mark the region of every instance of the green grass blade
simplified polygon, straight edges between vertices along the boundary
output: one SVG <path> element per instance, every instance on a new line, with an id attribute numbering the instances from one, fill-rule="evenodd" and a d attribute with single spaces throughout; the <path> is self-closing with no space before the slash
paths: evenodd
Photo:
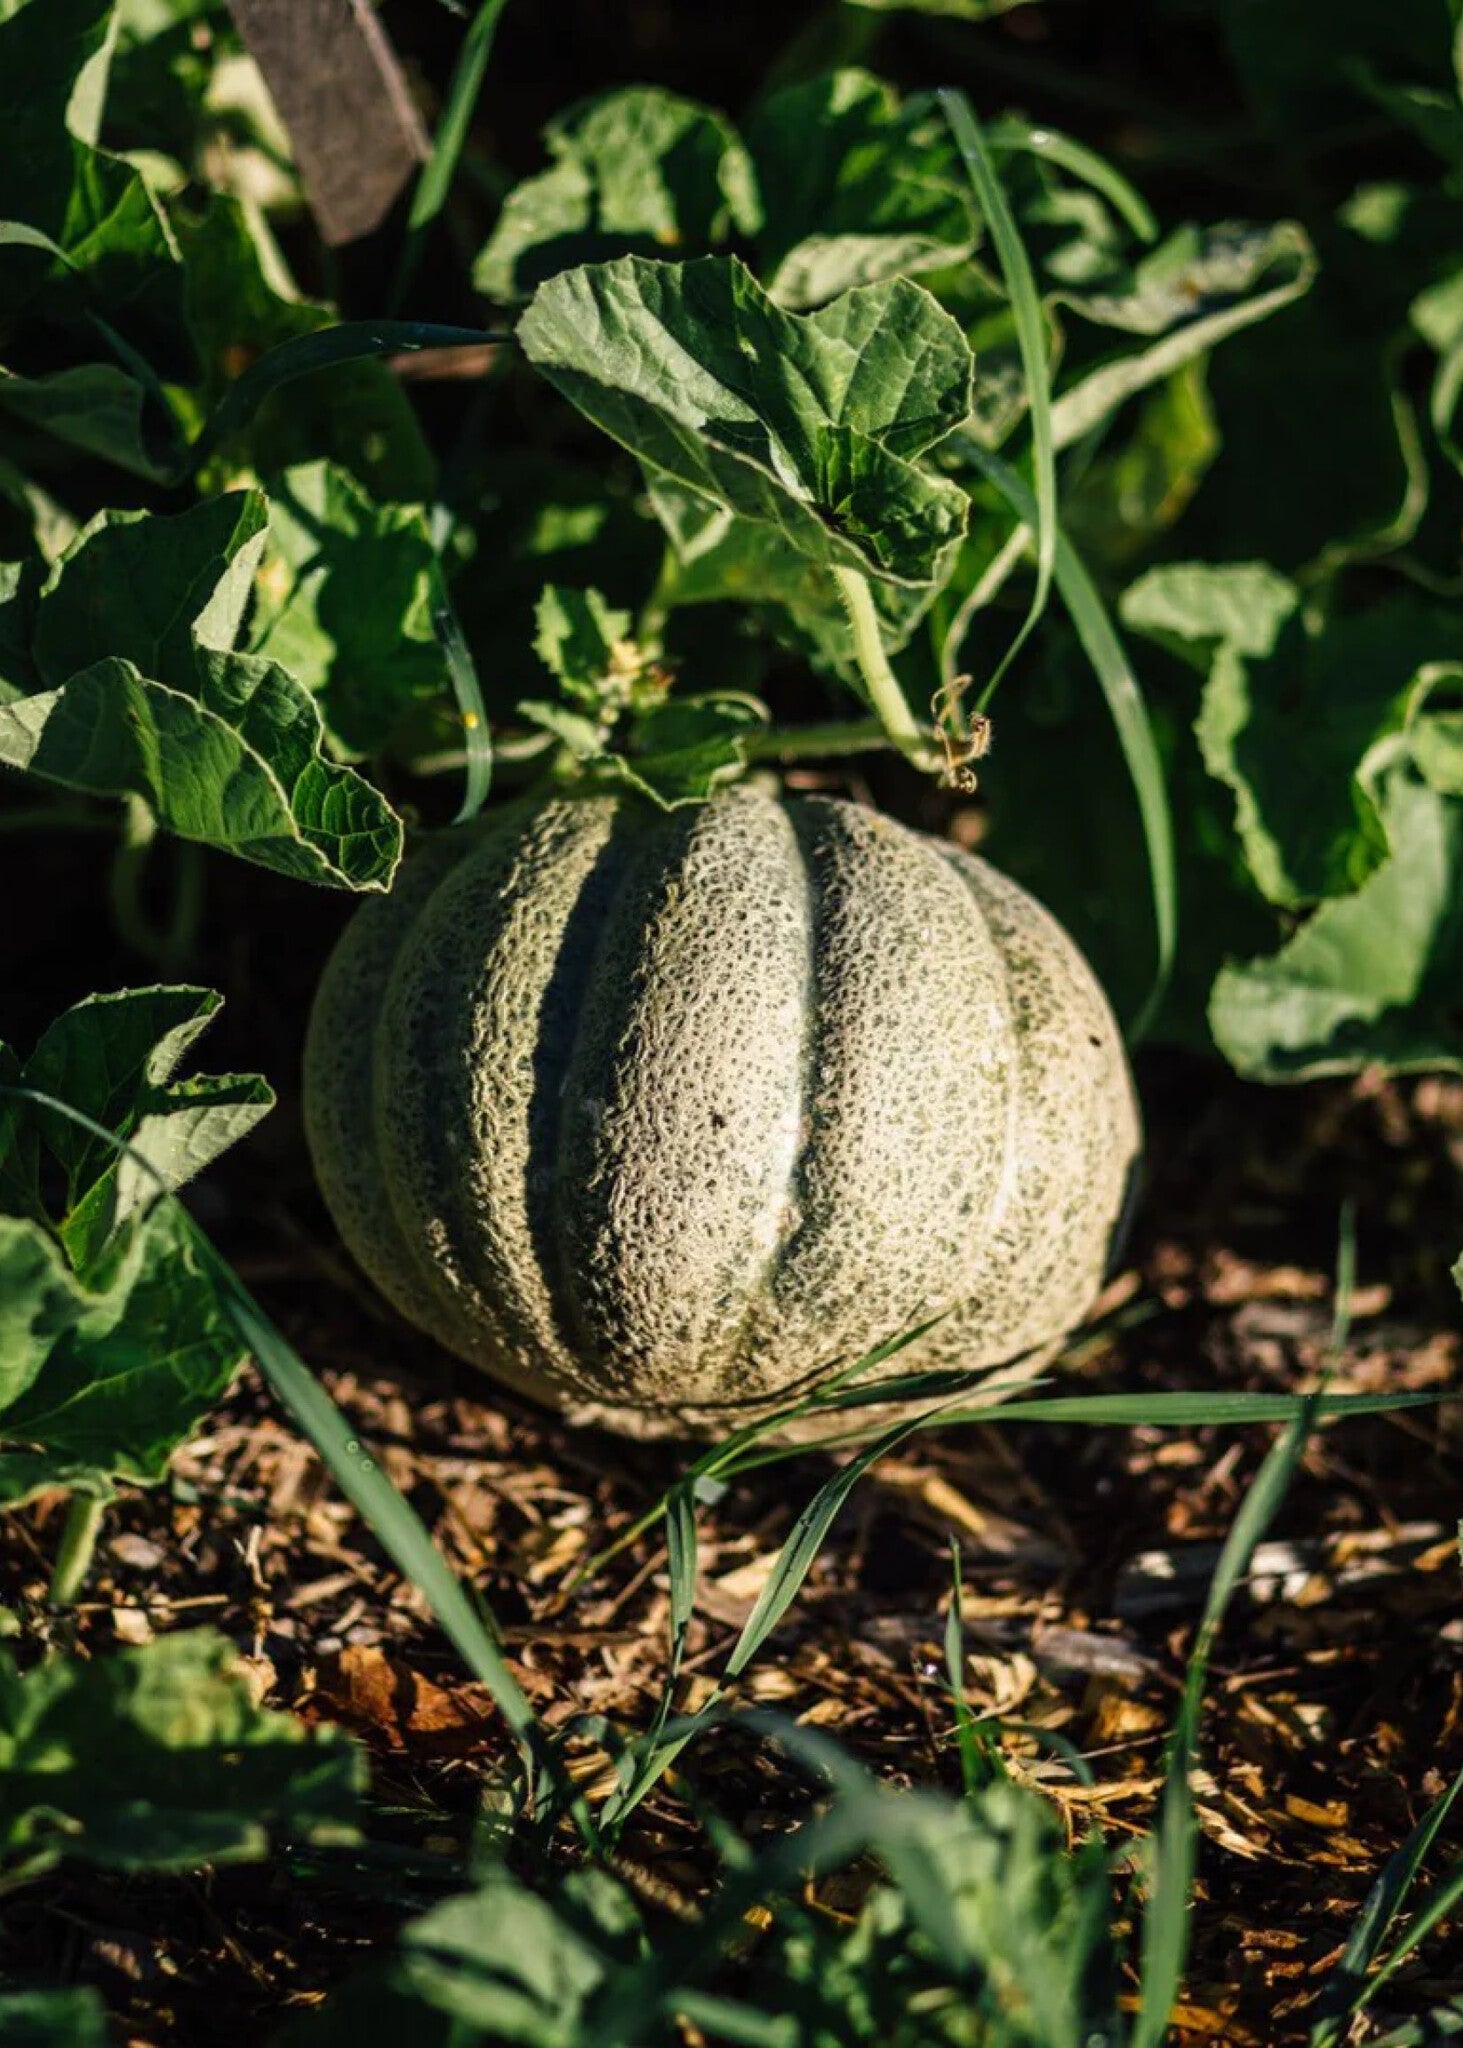
<path id="1" fill-rule="evenodd" d="M 967 1798 L 972 1798 L 1004 1768 L 998 1752 L 982 1737 L 966 1697 L 965 1664 L 962 1607 L 963 1585 L 959 1543 L 951 1540 L 952 1582 L 943 1643 L 947 1679 L 950 1691 L 963 1786 Z"/>
<path id="2" fill-rule="evenodd" d="M 937 97 L 959 148 L 972 189 L 990 230 L 1011 305 L 1028 397 L 1035 496 L 1036 581 L 1027 617 L 977 699 L 977 711 L 984 712 L 998 684 L 1046 608 L 1055 571 L 1058 525 L 1055 446 L 1051 428 L 1051 392 L 1044 317 L 1039 292 L 1021 234 L 994 169 L 986 140 L 966 94 L 956 89 L 940 88 Z"/>
<path id="3" fill-rule="evenodd" d="M 445 658 L 464 733 L 465 773 L 463 797 L 453 823 L 464 824 L 480 813 L 491 789 L 493 761 L 491 730 L 477 669 L 450 596 L 440 557 L 433 570 L 432 624 Z"/>
<path id="4" fill-rule="evenodd" d="M 430 157 L 419 174 L 409 214 L 407 233 L 390 299 L 393 310 L 402 303 L 413 282 L 427 234 L 446 203 L 484 79 L 496 33 L 507 0 L 483 0 L 464 38 L 436 130 Z"/>
<path id="5" fill-rule="evenodd" d="M 179 1212 L 244 1349 L 254 1358 L 262 1375 L 311 1441 L 328 1469 L 399 1569 L 417 1587 L 470 1670 L 487 1687 L 516 1740 L 531 1778 L 535 1764 L 546 1765 L 587 1841 L 596 1839 L 592 1818 L 560 1768 L 534 1712 L 503 1657 L 496 1629 L 465 1591 L 414 1510 L 366 1450 L 341 1411 L 181 1202 L 153 1162 L 94 1118 L 47 1093 L 21 1084 L 0 1085 L 0 1098 L 26 1100 L 67 1118 L 131 1161 Z"/>
<path id="6" fill-rule="evenodd" d="M 1145 199 L 1119 171 L 1097 152 L 1064 133 L 1008 115 L 990 126 L 985 137 L 992 153 L 1021 149 L 1052 163 L 1087 184 L 1109 202 L 1140 240 L 1150 244 L 1158 240 L 1159 226 Z"/>
<path id="7" fill-rule="evenodd" d="M 666 1679 L 654 1721 L 644 1739 L 630 1745 L 627 1754 L 633 1758 L 630 1776 L 601 1809 L 600 1824 L 606 1830 L 619 1828 L 662 1775 L 692 1736 L 689 1730 L 671 1746 L 663 1741 L 684 1659 L 688 1631 L 693 1612 L 698 1565 L 698 1540 L 695 1513 L 695 1480 L 687 1474 L 667 1495 L 664 1508 L 670 1594 L 670 1653 Z"/>
<path id="8" fill-rule="evenodd" d="M 733 1679 L 744 1671 L 796 1597 L 803 1584 L 836 1515 L 860 1479 L 881 1458 L 912 1434 L 918 1423 L 910 1421 L 886 1431 L 824 1484 L 799 1515 L 726 1664 L 726 1678 Z"/>
<path id="9" fill-rule="evenodd" d="M 1317 2000 L 1310 2040 L 1311 2048 L 1338 2048 L 1353 2015 L 1371 1994 L 1365 1977 L 1463 1785 L 1462 1770 L 1389 1858 L 1369 1891 L 1340 1958 Z"/>
<path id="10" fill-rule="evenodd" d="M 1405 1932 L 1397 1946 L 1368 1983 L 1356 2001 L 1356 2010 L 1364 2007 L 1439 1924 L 1452 1915 L 1463 1896 L 1463 1859 L 1458 1859 L 1450 1867 L 1421 1911 Z"/>
<path id="11" fill-rule="evenodd" d="M 185 473 L 191 475 L 218 445 L 244 426 L 272 392 L 295 379 L 335 365 L 377 356 L 446 347 L 510 341 L 510 333 L 411 321 L 348 321 L 314 334 L 299 336 L 267 351 L 229 387 L 188 452 Z"/>
<path id="12" fill-rule="evenodd" d="M 1124 649 L 1103 602 L 1080 557 L 1063 534 L 1056 533 L 1056 581 L 1080 641 L 1103 690 L 1129 772 L 1138 804 L 1146 849 L 1156 931 L 1155 977 L 1139 1016 L 1132 1022 L 1131 1037 L 1141 1037 L 1156 1013 L 1171 974 L 1177 936 L 1178 892 L 1172 821 L 1164 772 L 1145 703 Z M 1027 525 L 1035 525 L 1041 512 L 1024 480 L 1010 466 L 966 436 L 962 451 L 1000 489 Z"/>
<path id="13" fill-rule="evenodd" d="M 1392 1412 L 1411 1407 L 1431 1407 L 1463 1396 L 1428 1392 L 1369 1395 L 1300 1395 L 1235 1392 L 1214 1394 L 1185 1393 L 1060 1397 L 1034 1401 L 1013 1401 L 974 1411 L 953 1410 L 936 1418 L 942 1423 L 968 1421 L 994 1426 L 1008 1422 L 1082 1423 L 1107 1426 L 1198 1427 L 1212 1424 L 1224 1426 L 1289 1421 L 1308 1408 L 1320 1419 L 1339 1419 Z"/>
<path id="14" fill-rule="evenodd" d="M 1179 1997 L 1188 1950 L 1190 1901 L 1197 1837 L 1191 1782 L 1198 1746 L 1199 1722 L 1211 1649 L 1225 1611 L 1289 1485 L 1310 1430 L 1314 1400 L 1312 1396 L 1268 1454 L 1240 1508 L 1222 1550 L 1209 1591 L 1171 1741 L 1169 1761 L 1153 1845 L 1156 1869 L 1142 1928 L 1140 2002 L 1131 2048 L 1161 2048 L 1169 2034 L 1170 2015 Z"/>
<path id="15" fill-rule="evenodd" d="M 1155 1839 L 1156 1873 L 1142 1928 L 1140 2006 L 1130 2048 L 1161 2048 L 1168 2036 L 1170 2015 L 1180 1994 L 1188 1949 L 1190 1900 L 1198 1833 L 1190 1782 L 1198 1751 L 1203 1696 L 1212 1647 L 1229 1604 L 1290 1484 L 1325 1395 L 1311 1394 L 1266 1457 L 1237 1514 L 1222 1549 L 1208 1593 L 1175 1722 Z M 1334 1365 L 1349 1333 L 1356 1268 L 1355 1212 L 1348 1202 L 1341 1213 L 1336 1266 L 1335 1301 L 1329 1363 Z"/>

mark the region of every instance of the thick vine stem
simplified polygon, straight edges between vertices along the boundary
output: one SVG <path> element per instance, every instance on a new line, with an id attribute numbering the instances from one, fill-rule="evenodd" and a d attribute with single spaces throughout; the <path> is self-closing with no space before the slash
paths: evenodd
<path id="1" fill-rule="evenodd" d="M 939 769 L 940 758 L 915 719 L 885 652 L 879 623 L 866 577 L 856 570 L 837 565 L 832 573 L 852 631 L 855 657 L 873 708 L 890 741 L 914 766 L 927 773 Z"/>
<path id="2" fill-rule="evenodd" d="M 63 1608 L 72 1604 L 90 1569 L 106 1503 L 95 1495 L 78 1493 L 71 1496 L 48 1591 L 48 1604 Z"/>
<path id="3" fill-rule="evenodd" d="M 777 762 L 782 763 L 857 755 L 885 749 L 895 744 L 883 723 L 876 719 L 831 722 L 753 733 L 745 741 L 747 757 L 752 762 Z"/>
<path id="4" fill-rule="evenodd" d="M 202 915 L 204 874 L 198 847 L 186 841 L 176 845 L 173 899 L 167 924 L 156 927 L 147 916 L 142 899 L 144 873 L 158 836 L 156 818 L 144 799 L 130 792 L 126 797 L 121 838 L 112 863 L 110 894 L 113 912 L 121 937 L 140 955 L 169 972 L 190 956 L 197 940 Z"/>

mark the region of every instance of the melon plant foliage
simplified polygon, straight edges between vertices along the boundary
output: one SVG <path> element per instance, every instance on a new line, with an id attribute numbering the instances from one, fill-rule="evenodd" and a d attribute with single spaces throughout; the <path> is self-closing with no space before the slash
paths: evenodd
<path id="1" fill-rule="evenodd" d="M 28 889 L 52 833 L 89 850 L 135 972 L 117 989 L 76 961 L 62 1015 L 31 1017 L 0 1048 L 0 1507 L 69 1492 L 82 1562 L 100 1501 L 158 1482 L 244 1361 L 238 1302 L 176 1191 L 256 1128 L 285 1074 L 199 1073 L 195 1046 L 221 999 L 186 979 L 201 897 L 232 860 L 259 890 L 388 896 L 407 847 L 507 790 L 626 792 L 673 813 L 770 764 L 902 752 L 875 770 L 912 815 L 944 772 L 967 802 L 979 704 L 995 735 L 977 773 L 982 853 L 1053 910 L 1090 959 L 1119 1018 L 1261 1081 L 1463 1068 L 1463 113 L 1456 5 L 1333 7 L 1324 0 L 1146 0 L 1154 21 L 1201 23 L 1244 110 L 1243 145 L 1126 129 L 1073 102 L 1071 136 L 1034 123 L 980 54 L 1014 0 L 858 0 L 784 50 L 749 105 L 713 106 L 649 81 L 573 97 L 551 117 L 534 162 L 486 163 L 481 136 L 431 232 L 392 217 L 359 264 L 323 251 L 276 116 L 225 9 L 206 0 L 0 0 L 0 895 Z M 782 1908 L 759 1959 L 767 2000 L 802 2029 L 736 2039 L 894 2040 L 900 2001 L 935 2015 L 919 2043 L 1120 2041 L 1100 1857 L 1060 1855 L 1041 1806 L 998 1783 L 964 1805 L 879 1806 L 842 1783 L 827 1868 L 877 1846 L 883 1874 L 847 1930 Z M 225 1645 L 183 1634 L 100 1662 L 0 1660 L 0 1885 L 74 1859 L 164 1870 L 338 1838 L 355 1824 L 355 1754 L 254 1707 Z M 296 2035 L 328 2042 L 388 2008 L 441 2037 L 564 2042 L 716 2035 L 723 1929 L 657 1963 L 637 1900 L 602 1869 L 543 1898 L 497 1873 L 406 1927 L 395 1957 Z M 5 2039 L 102 2040 L 90 1995 L 0 1989 Z M 795 1886 L 726 1833 L 728 1925 Z M 974 142 L 937 86 L 947 68 L 977 99 Z M 691 1483 L 667 1523 L 695 1578 Z"/>

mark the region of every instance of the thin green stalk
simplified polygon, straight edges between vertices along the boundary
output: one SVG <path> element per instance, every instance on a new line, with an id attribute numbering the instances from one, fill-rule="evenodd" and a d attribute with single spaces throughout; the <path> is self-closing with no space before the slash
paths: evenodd
<path id="1" fill-rule="evenodd" d="M 389 303 L 393 312 L 404 300 L 414 278 L 428 231 L 445 205 L 466 140 L 506 0 L 484 0 L 466 33 L 436 130 L 431 155 L 418 177 L 410 211 L 407 233 Z"/>
<path id="2" fill-rule="evenodd" d="M 851 626 L 856 661 L 871 703 L 889 740 L 915 766 L 928 773 L 939 766 L 939 758 L 915 719 L 885 651 L 879 623 L 868 581 L 859 571 L 839 565 L 833 569 L 834 581 Z"/>
<path id="3" fill-rule="evenodd" d="M 976 613 L 990 604 L 1026 553 L 1032 537 L 1031 527 L 1019 522 L 1001 548 L 958 607 L 944 636 L 940 652 L 941 680 L 953 713 L 955 708 L 953 701 L 960 654 Z"/>
<path id="4" fill-rule="evenodd" d="M 668 543 L 663 549 L 655 583 L 637 615 L 635 627 L 635 641 L 643 652 L 653 657 L 660 654 L 664 632 L 673 604 L 675 587 L 679 573 L 679 562 L 673 547 Z"/>
<path id="5" fill-rule="evenodd" d="M 976 709 L 983 714 L 995 689 L 1045 611 L 1055 573 L 1058 538 L 1058 502 L 1046 329 L 1041 297 L 1021 233 L 992 164 L 984 133 L 965 92 L 941 87 L 937 96 L 961 155 L 973 193 L 988 225 L 1007 291 L 1020 354 L 1028 404 L 1034 496 L 1033 528 L 1036 540 L 1036 575 L 1031 601 L 1023 623 L 984 688 Z"/>
<path id="6" fill-rule="evenodd" d="M 887 748 L 891 745 L 890 735 L 880 721 L 868 719 L 826 723 L 753 734 L 745 742 L 747 756 L 750 761 L 792 762 L 858 755 Z"/>
<path id="7" fill-rule="evenodd" d="M 71 1495 L 48 1591 L 48 1601 L 51 1606 L 64 1607 L 73 1603 L 90 1569 L 106 1504 L 100 1497 L 89 1493 Z"/>

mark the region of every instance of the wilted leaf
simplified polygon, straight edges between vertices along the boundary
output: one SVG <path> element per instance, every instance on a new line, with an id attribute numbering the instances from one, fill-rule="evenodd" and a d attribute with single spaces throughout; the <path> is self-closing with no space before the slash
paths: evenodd
<path id="1" fill-rule="evenodd" d="M 1317 269 L 1309 238 L 1296 223 L 1282 222 L 1263 228 L 1233 222 L 1207 229 L 1184 227 L 1141 260 L 1126 279 L 1107 281 L 1100 290 L 1061 291 L 1056 296 L 1094 324 L 1150 339 L 1148 346 L 1083 371 L 1053 403 L 1052 432 L 1058 447 L 1072 444 L 1123 401 L 1243 329 L 1269 318 L 1308 290 Z"/>
<path id="2" fill-rule="evenodd" d="M 1222 427 L 1223 446 L 1186 521 L 1188 550 L 1223 560 L 1240 549 L 1290 572 L 1321 556 L 1332 562 L 1384 551 L 1408 540 L 1424 508 L 1427 486 L 1415 447 L 1416 431 L 1399 388 L 1390 331 L 1403 323 L 1371 294 L 1351 295 L 1325 273 L 1306 298 L 1217 351 L 1210 368 L 1210 394 Z"/>
<path id="3" fill-rule="evenodd" d="M 935 583 L 964 527 L 966 499 L 958 486 L 918 466 L 917 458 L 960 423 L 970 404 L 971 355 L 957 325 L 918 287 L 902 279 L 850 292 L 810 315 L 788 315 L 773 305 L 741 263 L 715 258 L 674 266 L 632 258 L 566 273 L 541 287 L 518 330 L 526 354 L 565 395 L 648 466 L 742 517 L 772 526 L 798 553 L 901 583 Z"/>
<path id="4" fill-rule="evenodd" d="M 750 160 L 729 122 L 715 111 L 657 87 L 629 87 L 580 103 L 550 123 L 543 138 L 556 161 L 553 168 L 519 184 L 509 195 L 492 235 L 476 260 L 473 283 L 485 296 L 505 304 L 528 297 L 544 280 L 567 268 L 629 254 L 701 254 L 725 243 L 734 232 L 749 236 L 759 226 L 760 212 Z"/>
<path id="5" fill-rule="evenodd" d="M 1114 451 L 1101 453 L 1063 498 L 1063 527 L 1086 560 L 1116 568 L 1128 563 L 1180 519 L 1221 445 L 1218 424 L 1208 400 L 1203 360 L 1194 360 L 1168 377 L 1144 399 L 1128 435 Z"/>
<path id="6" fill-rule="evenodd" d="M 29 1874 L 66 1856 L 120 1869 L 185 1869 L 204 1862 L 255 1860 L 265 1855 L 272 1837 L 351 1839 L 364 1775 L 359 1752 L 335 1731 L 310 1734 L 291 1716 L 257 1707 L 240 1675 L 234 1645 L 209 1630 L 167 1635 L 147 1646 L 85 1661 L 55 1656 L 22 1675 L 0 1650 L 0 1855 Z"/>

